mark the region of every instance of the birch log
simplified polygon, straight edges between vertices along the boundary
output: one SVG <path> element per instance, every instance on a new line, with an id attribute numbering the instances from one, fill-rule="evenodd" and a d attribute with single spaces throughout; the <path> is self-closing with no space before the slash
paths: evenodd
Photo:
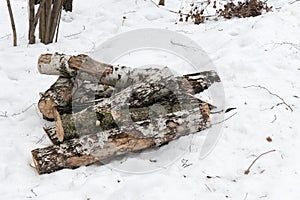
<path id="1" fill-rule="evenodd" d="M 87 106 L 80 108 L 80 104 L 78 101 L 82 102 L 92 100 L 87 97 L 103 98 L 108 97 L 114 92 L 116 92 L 113 87 L 105 85 L 99 85 L 97 80 L 95 83 L 95 79 L 88 84 L 80 84 L 84 86 L 83 87 L 77 86 L 77 92 L 72 92 L 74 85 L 74 78 L 72 77 L 64 78 L 66 77 L 60 77 L 44 94 L 41 94 L 41 98 L 39 102 L 39 108 L 45 119 L 54 120 L 54 113 L 56 116 L 56 109 L 60 112 L 67 112 L 67 109 L 72 110 L 77 112 Z M 182 77 L 177 77 L 177 84 L 181 84 L 181 87 L 185 87 L 185 88 L 190 90 L 189 93 L 194 93 L 196 94 L 202 92 L 216 82 L 220 82 L 220 78 L 215 71 L 207 71 L 198 73 L 185 75 Z M 155 73 L 165 77 L 173 77 L 168 75 L 168 70 L 158 71 L 155 69 L 147 69 L 146 71 L 152 71 L 152 75 Z M 141 69 L 140 71 L 131 73 L 141 77 L 145 77 L 147 73 Z M 73 99 L 76 104 L 78 108 L 74 108 L 65 105 L 70 103 L 73 94 Z M 61 67 L 61 63 L 57 68 L 56 64 L 51 64 L 50 70 L 58 69 Z M 150 76 L 147 78 L 151 77 L 153 81 L 161 77 L 155 76 Z M 130 76 L 127 80 L 129 79 L 133 80 L 136 78 Z M 63 75 L 66 70 L 61 70 L 64 72 L 59 75 Z M 90 90 L 94 87 L 99 89 Z M 67 76 L 71 75 L 73 73 L 68 73 Z M 77 81 L 81 81 L 81 79 L 76 79 Z M 127 84 L 122 84 L 121 83 L 122 87 Z M 64 60 L 64 56 L 60 62 Z M 91 69 L 95 69 L 92 66 Z M 137 69 L 131 69 L 133 71 Z M 115 76 L 119 76 L 117 73 Z"/>
<path id="2" fill-rule="evenodd" d="M 60 54 L 57 53 L 53 54 L 43 54 L 39 57 L 38 62 L 38 69 L 41 74 L 53 75 L 57 75 L 67 77 L 76 77 L 80 79 L 93 81 L 95 83 L 99 83 L 114 86 L 118 83 L 118 87 L 124 88 L 138 82 L 146 80 L 150 77 L 153 79 L 155 77 L 157 81 L 170 76 L 173 76 L 172 72 L 166 67 L 162 70 L 153 68 L 144 69 L 138 68 L 133 68 L 122 66 L 115 66 L 97 61 L 88 56 L 83 54 L 75 56 Z M 215 71 L 209 71 L 207 72 L 201 72 L 196 74 L 190 74 L 183 77 L 190 81 L 190 85 L 196 85 L 196 87 L 202 86 L 202 90 L 207 89 L 212 83 L 221 81 Z"/>
<path id="3" fill-rule="evenodd" d="M 40 99 L 38 105 L 38 107 L 44 118 L 50 121 L 56 119 L 57 113 L 60 109 L 63 109 L 71 104 L 72 98 L 72 92 L 74 84 L 74 80 L 70 78 L 60 77 L 59 77 L 56 82 L 52 85 L 50 87 L 45 93 L 40 93 Z"/>
<path id="4" fill-rule="evenodd" d="M 52 143 L 53 144 L 57 145 L 61 143 L 58 139 L 57 136 L 56 131 L 56 127 L 55 125 L 51 125 L 43 128 L 46 134 Z"/>
<path id="5" fill-rule="evenodd" d="M 181 111 L 161 116 L 154 119 L 151 122 L 148 120 L 138 123 L 133 127 L 121 130 L 117 129 L 112 129 L 97 133 L 97 134 L 86 135 L 75 139 L 69 140 L 59 145 L 55 145 L 40 149 L 36 149 L 32 151 L 33 160 L 37 171 L 40 174 L 50 173 L 65 168 L 75 168 L 80 166 L 92 164 L 112 157 L 153 147 L 157 147 L 188 134 L 196 133 L 209 127 L 209 105 L 203 102 L 200 107 L 191 112 L 185 111 Z"/>
<path id="6" fill-rule="evenodd" d="M 158 79 L 161 75 L 161 74 L 159 69 L 134 69 L 122 66 L 115 66 L 108 64 L 99 62 L 84 54 L 73 56 L 55 53 L 56 54 L 43 54 L 39 57 L 38 62 L 38 69 L 41 74 L 53 75 L 57 75 L 67 77 L 79 77 L 83 79 L 103 84 L 115 86 L 118 81 L 120 86 L 125 87 L 133 84 L 144 79 L 149 76 L 157 76 Z"/>
<path id="7" fill-rule="evenodd" d="M 40 99 L 38 105 L 39 110 L 43 115 L 44 119 L 51 121 L 56 120 L 57 112 L 61 115 L 67 113 L 78 112 L 85 109 L 89 106 L 94 104 L 95 98 L 99 100 L 105 98 L 110 97 L 114 91 L 113 87 L 95 83 L 87 82 L 83 82 L 79 80 L 75 80 L 71 77 L 72 78 L 59 77 L 55 83 L 47 90 L 43 93 L 40 93 Z"/>
<path id="8" fill-rule="evenodd" d="M 132 122 L 145 120 L 149 118 L 149 110 L 151 106 L 158 104 L 168 113 L 180 110 L 190 109 L 198 106 L 202 101 L 190 95 L 190 94 L 194 94 L 194 90 L 191 88 L 186 80 L 181 78 L 169 78 L 165 80 L 157 81 L 154 79 L 147 82 L 137 83 L 119 92 L 114 94 L 109 98 L 102 99 L 95 106 L 91 106 L 80 112 L 73 114 L 68 114 L 60 116 L 56 121 L 57 136 L 60 141 L 77 137 L 82 135 L 94 133 L 98 131 L 112 128 Z"/>

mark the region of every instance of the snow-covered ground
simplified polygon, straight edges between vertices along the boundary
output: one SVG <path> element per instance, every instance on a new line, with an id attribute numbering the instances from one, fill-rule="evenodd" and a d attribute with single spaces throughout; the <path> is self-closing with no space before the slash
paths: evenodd
<path id="1" fill-rule="evenodd" d="M 74 1 L 74 12 L 62 14 L 58 43 L 46 45 L 39 43 L 32 45 L 27 44 L 27 24 L 28 12 L 26 0 L 12 0 L 12 5 L 15 17 L 18 36 L 18 47 L 12 47 L 12 35 L 5 0 L 0 3 L 0 122 L 1 131 L 0 136 L 0 199 L 104 199 L 115 200 L 170 199 L 174 200 L 189 199 L 246 199 L 293 200 L 300 199 L 299 187 L 300 183 L 300 120 L 300 2 L 290 3 L 285 0 L 269 0 L 268 4 L 274 7 L 273 11 L 254 18 L 209 21 L 198 26 L 190 23 L 177 23 L 178 15 L 156 6 L 149 0 L 133 0 L 129 1 L 105 0 Z M 62 52 L 67 54 L 92 53 L 98 45 L 115 35 L 139 28 L 159 28 L 171 30 L 185 35 L 197 42 L 208 54 L 214 63 L 222 80 L 226 97 L 226 107 L 236 107 L 236 115 L 223 123 L 222 136 L 211 154 L 203 160 L 199 160 L 199 147 L 193 143 L 187 152 L 173 164 L 153 173 L 136 174 L 120 172 L 104 166 L 94 165 L 73 170 L 64 170 L 46 175 L 38 175 L 32 166 L 30 150 L 51 144 L 43 132 L 42 127 L 45 123 L 36 107 L 39 98 L 38 93 L 48 88 L 57 78 L 38 74 L 36 65 L 38 56 L 42 53 Z M 166 8 L 178 11 L 183 2 L 178 0 L 166 0 Z M 277 150 L 260 158 L 252 167 L 249 174 L 245 176 L 244 172 L 256 157 L 262 153 L 273 149 Z M 263 86 L 271 92 L 280 96 L 293 111 L 286 106 L 278 96 L 272 95 L 263 88 L 247 86 Z M 267 142 L 266 137 L 272 137 L 272 142 Z"/>

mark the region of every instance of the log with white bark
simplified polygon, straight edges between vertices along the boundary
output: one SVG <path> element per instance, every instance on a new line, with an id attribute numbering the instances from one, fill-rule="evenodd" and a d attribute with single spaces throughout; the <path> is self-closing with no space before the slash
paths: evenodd
<path id="1" fill-rule="evenodd" d="M 122 66 L 115 66 L 97 61 L 93 59 L 87 55 L 82 54 L 75 56 L 68 55 L 56 53 L 54 54 L 43 54 L 39 57 L 38 62 L 38 69 L 41 74 L 56 75 L 66 77 L 75 77 L 79 79 L 93 81 L 93 83 L 99 83 L 107 85 L 115 86 L 124 88 L 128 86 L 132 85 L 138 82 L 146 80 L 150 77 L 159 80 L 173 75 L 173 73 L 166 67 L 162 69 L 150 68 L 145 69 L 137 68 L 133 68 Z M 184 78 L 190 81 L 190 85 L 194 86 L 203 91 L 215 82 L 220 82 L 220 78 L 215 71 L 208 71 L 194 74 L 185 75 Z"/>
<path id="2" fill-rule="evenodd" d="M 203 102 L 190 94 L 194 94 L 194 89 L 188 84 L 187 79 L 170 77 L 164 80 L 156 81 L 155 79 L 140 83 L 137 83 L 119 92 L 114 94 L 109 98 L 102 99 L 95 105 L 87 108 L 78 113 L 61 115 L 56 121 L 57 137 L 60 141 L 66 140 L 83 135 L 95 133 L 99 131 L 117 127 L 123 124 L 126 124 L 137 121 L 142 121 L 149 118 L 150 108 L 154 105 L 160 105 L 163 110 L 167 113 L 175 112 L 181 110 L 190 109 L 198 106 L 198 104 Z"/>
<path id="3" fill-rule="evenodd" d="M 137 123 L 133 126 L 129 126 L 121 130 L 116 128 L 100 132 L 96 134 L 86 135 L 75 139 L 69 140 L 59 145 L 55 145 L 44 148 L 36 149 L 32 151 L 33 160 L 37 171 L 40 174 L 50 173 L 65 168 L 74 168 L 85 165 L 89 165 L 115 156 L 150 148 L 160 146 L 187 134 L 192 134 L 208 128 L 210 119 L 209 116 L 210 110 L 208 104 L 202 103 L 199 108 L 189 111 L 185 110 L 160 116 L 151 120 L 147 120 Z"/>
<path id="4" fill-rule="evenodd" d="M 51 121 L 55 120 L 57 117 L 57 113 L 62 114 L 76 112 L 83 110 L 89 106 L 95 104 L 92 102 L 96 99 L 106 98 L 111 96 L 114 91 L 113 87 L 100 84 L 87 82 L 83 82 L 80 80 L 75 80 L 71 77 L 72 78 L 59 77 L 55 83 L 47 90 L 43 93 L 40 93 L 40 99 L 38 105 L 39 110 L 43 115 L 44 119 Z"/>
<path id="5" fill-rule="evenodd" d="M 43 54 L 39 57 L 38 62 L 38 69 L 41 74 L 56 75 L 66 77 L 76 77 L 82 79 L 100 83 L 103 84 L 115 86 L 117 82 L 119 86 L 125 87 L 133 84 L 136 82 L 141 81 L 150 76 L 154 77 L 155 75 L 158 79 L 162 78 L 161 75 L 165 76 L 166 75 L 161 73 L 160 74 L 161 70 L 152 68 L 146 69 L 135 68 L 137 69 L 121 66 L 115 66 L 97 61 L 93 59 L 87 55 L 82 54 L 75 56 L 61 54 L 57 53 L 53 54 Z M 168 73 L 171 75 L 171 72 Z"/>
<path id="6" fill-rule="evenodd" d="M 39 103 L 39 108 L 45 119 L 54 120 L 57 115 L 57 109 L 60 113 L 68 111 L 71 112 L 72 108 L 70 105 L 73 94 L 73 100 L 86 101 L 90 101 L 89 97 L 102 98 L 108 97 L 114 92 L 116 92 L 113 87 L 104 85 L 99 85 L 98 82 L 91 81 L 91 84 L 83 84 L 82 83 L 83 87 L 77 86 L 78 89 L 74 93 L 74 78 L 72 77 L 67 78 L 63 77 L 59 77 L 57 81 L 43 94 L 41 96 Z M 183 85 L 180 87 L 185 87 L 190 89 L 190 93 L 199 93 L 203 91 L 209 87 L 216 82 L 220 82 L 219 77 L 215 71 L 205 71 L 200 73 L 184 75 L 183 78 L 177 77 L 178 83 Z M 145 69 L 149 71 L 153 70 L 151 74 L 160 74 L 161 77 L 155 76 L 151 76 L 147 79 L 158 80 L 162 77 L 169 78 L 171 77 L 168 70 L 156 71 L 156 69 Z M 143 70 L 133 73 L 134 75 L 139 74 L 140 77 L 144 77 L 147 75 L 141 76 Z M 92 90 L 86 87 L 102 87 L 102 89 Z M 80 111 L 80 104 L 73 101 L 79 108 L 72 111 Z M 125 79 L 135 80 L 135 76 L 131 77 Z M 84 81 L 80 79 L 76 79 L 77 82 Z M 133 72 L 138 69 L 131 69 Z M 51 66 L 55 68 L 55 65 L 51 65 Z M 80 90 L 80 88 L 84 88 L 84 90 Z M 123 84 L 123 86 L 127 84 Z"/>

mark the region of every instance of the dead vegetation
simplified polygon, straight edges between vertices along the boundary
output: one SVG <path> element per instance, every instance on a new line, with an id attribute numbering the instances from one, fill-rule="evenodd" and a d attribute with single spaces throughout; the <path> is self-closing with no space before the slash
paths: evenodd
<path id="1" fill-rule="evenodd" d="M 255 17 L 261 15 L 265 12 L 268 12 L 272 10 L 272 6 L 268 6 L 266 1 L 255 0 L 251 0 L 239 1 L 236 3 L 232 2 L 234 1 L 226 2 L 222 0 L 216 0 L 212 1 L 208 0 L 207 1 L 203 1 L 199 3 L 193 3 L 189 4 L 188 8 L 184 8 L 179 10 L 178 15 L 179 13 L 179 22 L 187 22 L 192 21 L 195 25 L 201 24 L 210 19 L 217 20 L 221 18 L 230 19 L 237 17 L 238 18 Z M 184 13 L 183 9 L 188 10 L 188 13 Z"/>

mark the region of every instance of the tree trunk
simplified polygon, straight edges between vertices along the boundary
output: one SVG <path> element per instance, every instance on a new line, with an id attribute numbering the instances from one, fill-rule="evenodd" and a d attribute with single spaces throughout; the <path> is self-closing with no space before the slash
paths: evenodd
<path id="1" fill-rule="evenodd" d="M 164 6 L 165 4 L 165 0 L 159 0 L 159 4 L 157 5 L 161 5 Z"/>
<path id="2" fill-rule="evenodd" d="M 66 11 L 72 12 L 73 5 L 71 4 L 73 4 L 73 0 L 64 0 L 63 3 L 63 9 Z"/>
<path id="3" fill-rule="evenodd" d="M 17 46 L 17 37 L 15 24 L 12 10 L 10 0 L 7 0 L 7 5 L 9 13 L 11 24 L 12 29 L 13 33 L 13 46 Z"/>
<path id="4" fill-rule="evenodd" d="M 47 11 L 49 12 L 47 18 L 47 26 L 45 40 L 45 44 L 47 44 L 52 43 L 54 38 L 55 32 L 57 28 L 58 22 L 60 20 L 59 17 L 62 7 L 62 0 L 54 0 L 53 3 L 52 10 L 51 7 L 51 2 L 47 3 L 50 5 L 48 5 L 49 7 L 46 6 L 46 8 Z M 50 8 L 50 9 L 47 9 L 48 8 Z"/>
<path id="5" fill-rule="evenodd" d="M 195 133 L 209 127 L 209 108 L 208 104 L 204 103 L 198 109 L 191 112 L 185 111 L 181 111 L 157 117 L 151 121 L 148 120 L 137 123 L 133 126 L 126 127 L 122 130 L 116 129 L 112 129 L 97 133 L 97 134 L 86 135 L 79 138 L 70 140 L 58 145 L 54 145 L 49 147 L 33 150 L 32 154 L 36 169 L 39 174 L 50 173 L 65 168 L 73 168 L 94 163 L 98 161 L 102 161 L 111 157 L 141 150 L 153 147 L 157 147 L 176 139 L 184 135 Z M 199 116 L 199 110 L 201 113 Z"/>
<path id="6" fill-rule="evenodd" d="M 34 23 L 35 13 L 34 0 L 29 0 L 29 35 L 28 33 L 29 44 L 34 44 L 35 42 L 35 36 L 34 34 L 35 30 Z"/>

